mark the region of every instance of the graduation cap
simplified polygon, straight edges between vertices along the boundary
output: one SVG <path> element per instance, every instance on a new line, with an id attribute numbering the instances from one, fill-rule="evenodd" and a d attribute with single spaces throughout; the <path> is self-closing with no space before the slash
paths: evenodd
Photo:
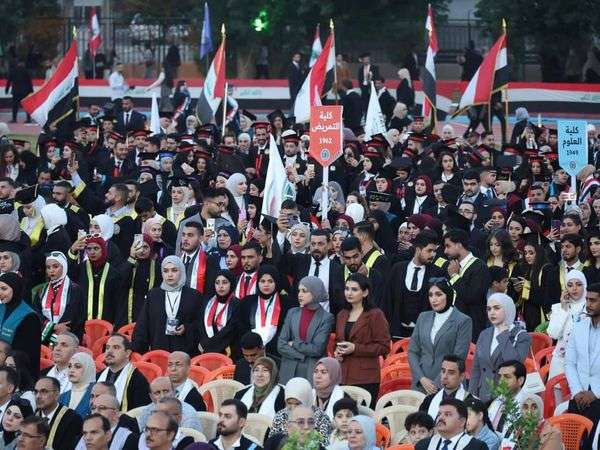
<path id="1" fill-rule="evenodd" d="M 281 122 L 285 122 L 286 118 L 284 114 L 280 109 L 276 109 L 267 115 L 267 120 L 268 118 L 269 122 L 273 123 L 276 118 L 279 118 L 283 121 Z"/>
<path id="2" fill-rule="evenodd" d="M 152 161 L 156 160 L 157 153 L 145 152 L 141 152 L 137 155 L 141 162 L 142 161 Z"/>
<path id="3" fill-rule="evenodd" d="M 194 153 L 198 158 L 208 161 L 212 159 L 212 154 L 204 149 L 202 148 L 201 148 Z"/>
<path id="4" fill-rule="evenodd" d="M 87 128 L 93 125 L 90 117 L 84 117 L 75 123 L 74 129 L 77 130 L 83 128 Z"/>
<path id="5" fill-rule="evenodd" d="M 218 150 L 219 154 L 228 155 L 233 155 L 235 151 L 235 148 L 231 146 L 222 144 L 221 143 L 218 147 Z"/>
<path id="6" fill-rule="evenodd" d="M 423 123 L 424 121 L 424 117 L 422 116 L 420 116 L 416 115 L 418 116 L 413 116 L 413 123 Z"/>
<path id="7" fill-rule="evenodd" d="M 241 114 L 253 122 L 256 121 L 257 117 L 256 115 L 245 109 L 242 109 Z"/>
<path id="8" fill-rule="evenodd" d="M 284 121 L 284 128 L 291 128 L 295 126 L 296 124 L 296 117 L 294 116 L 288 116 Z"/>
<path id="9" fill-rule="evenodd" d="M 511 181 L 512 173 L 513 168 L 502 167 L 504 168 L 501 168 L 497 176 L 497 180 L 500 181 Z"/>
<path id="10" fill-rule="evenodd" d="M 195 144 L 192 142 L 185 140 L 183 141 L 181 141 L 178 145 L 178 150 L 183 151 L 187 151 L 191 150 L 194 146 Z"/>
<path id="11" fill-rule="evenodd" d="M 413 133 L 408 136 L 408 141 L 423 143 L 426 139 L 424 135 L 419 133 Z"/>
<path id="12" fill-rule="evenodd" d="M 0 201 L 0 214 L 11 214 L 14 210 L 14 199 L 6 199 Z"/>
<path id="13" fill-rule="evenodd" d="M 20 147 L 25 147 L 28 143 L 29 145 L 29 141 L 24 140 L 20 139 L 16 139 L 12 138 L 11 140 L 13 144 L 14 145 Z"/>
<path id="14" fill-rule="evenodd" d="M 212 132 L 208 130 L 204 129 L 198 129 L 197 133 L 196 133 L 199 138 L 204 139 L 208 138 L 212 138 Z"/>
<path id="15" fill-rule="evenodd" d="M 16 192 L 15 197 L 15 201 L 23 205 L 27 205 L 33 203 L 37 197 L 37 191 L 38 185 L 25 187 Z"/>
<path id="16" fill-rule="evenodd" d="M 369 141 L 365 142 L 365 145 L 368 147 L 380 148 L 384 148 L 388 145 L 387 141 L 384 136 L 380 135 L 382 134 L 378 134 L 373 136 L 372 137 Z"/>
<path id="17" fill-rule="evenodd" d="M 117 132 L 113 131 L 114 132 L 111 132 L 109 136 L 114 139 L 118 142 L 124 142 L 125 140 L 124 136 Z"/>
<path id="18" fill-rule="evenodd" d="M 72 150 L 82 150 L 82 146 L 78 143 L 73 141 L 74 140 L 69 140 L 64 142 L 63 147 L 68 147 Z"/>
<path id="19" fill-rule="evenodd" d="M 270 123 L 269 122 L 261 121 L 257 121 L 259 122 L 254 122 L 252 126 L 255 130 L 261 129 L 265 129 L 268 133 L 270 127 Z"/>
<path id="20" fill-rule="evenodd" d="M 380 153 L 376 151 L 365 150 L 363 153 L 364 158 L 365 157 L 372 158 L 383 158 L 383 155 Z"/>
<path id="21" fill-rule="evenodd" d="M 408 170 L 412 169 L 413 165 L 413 163 L 411 159 L 407 157 L 398 156 L 393 158 L 390 164 L 390 166 L 397 170 Z"/>
<path id="22" fill-rule="evenodd" d="M 139 170 L 140 174 L 144 173 L 148 173 L 154 177 L 158 174 L 159 170 L 155 167 L 152 165 L 142 165 Z M 140 186 L 143 184 L 141 182 Z M 152 161 L 155 162 L 157 161 Z"/>
<path id="23" fill-rule="evenodd" d="M 291 130 L 286 130 L 282 133 L 281 138 L 283 142 L 291 142 L 298 143 L 300 140 L 300 138 L 295 131 Z"/>
<path id="24" fill-rule="evenodd" d="M 150 131 L 145 129 L 141 129 L 139 130 L 134 130 L 128 133 L 128 136 L 131 137 L 146 137 L 153 133 Z"/>
<path id="25" fill-rule="evenodd" d="M 396 178 L 396 168 L 390 165 L 385 165 L 387 166 L 382 167 L 379 172 L 375 175 L 375 178 L 384 178 L 390 181 Z"/>
<path id="26" fill-rule="evenodd" d="M 160 160 L 167 158 L 173 158 L 176 156 L 176 152 L 171 151 L 167 150 L 161 150 L 158 155 Z"/>
<path id="27" fill-rule="evenodd" d="M 500 155 L 496 158 L 495 162 L 496 167 L 501 168 L 499 169 L 509 168 L 512 170 L 517 164 L 517 157 L 513 155 Z"/>
<path id="28" fill-rule="evenodd" d="M 373 191 L 369 191 L 368 193 L 367 191 L 367 201 L 370 202 L 374 202 L 391 203 L 392 199 L 392 195 L 388 193 L 382 192 Z"/>
<path id="29" fill-rule="evenodd" d="M 183 177 L 174 176 L 169 179 L 171 183 L 170 182 L 170 187 L 190 187 L 190 182 L 187 178 Z"/>

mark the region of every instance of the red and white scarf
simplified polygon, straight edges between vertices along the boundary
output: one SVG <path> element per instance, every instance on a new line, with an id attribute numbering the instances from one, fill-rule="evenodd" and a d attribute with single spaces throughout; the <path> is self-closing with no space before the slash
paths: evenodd
<path id="1" fill-rule="evenodd" d="M 65 277 L 54 290 L 50 281 L 44 291 L 41 298 L 42 312 L 43 316 L 48 320 L 56 324 L 59 323 L 66 308 L 68 301 L 68 294 L 70 286 L 70 281 L 69 277 Z"/>
<path id="2" fill-rule="evenodd" d="M 257 301 L 257 305 L 255 315 L 254 317 L 255 327 L 252 331 L 260 335 L 265 345 L 272 340 L 276 333 L 281 313 L 281 302 L 279 294 L 275 293 L 270 299 L 263 299 L 259 294 Z"/>
<path id="3" fill-rule="evenodd" d="M 251 274 L 251 277 L 247 286 L 244 290 L 246 275 L 250 275 L 245 272 L 242 273 L 238 281 L 235 291 L 235 295 L 238 299 L 243 300 L 246 296 L 250 295 L 254 295 L 256 293 L 256 289 L 258 276 L 258 272 L 256 271 Z"/>
<path id="4" fill-rule="evenodd" d="M 218 332 L 226 325 L 228 316 L 228 308 L 233 295 L 230 295 L 224 303 L 219 302 L 216 296 L 213 296 L 211 300 L 209 301 L 205 310 L 204 317 L 205 328 L 207 336 L 211 339 L 214 335 L 215 326 Z"/>

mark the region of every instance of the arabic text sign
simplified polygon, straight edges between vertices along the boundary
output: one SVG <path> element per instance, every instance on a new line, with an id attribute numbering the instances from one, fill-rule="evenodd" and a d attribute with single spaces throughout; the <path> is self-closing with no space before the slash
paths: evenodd
<path id="1" fill-rule="evenodd" d="M 331 165 L 335 160 L 341 156 L 343 152 L 342 145 L 342 106 L 311 106 L 310 135 L 310 143 L 309 154 L 315 159 L 324 167 Z"/>
<path id="2" fill-rule="evenodd" d="M 575 177 L 588 162 L 587 122 L 580 120 L 558 120 L 558 142 L 559 164 L 570 176 Z"/>

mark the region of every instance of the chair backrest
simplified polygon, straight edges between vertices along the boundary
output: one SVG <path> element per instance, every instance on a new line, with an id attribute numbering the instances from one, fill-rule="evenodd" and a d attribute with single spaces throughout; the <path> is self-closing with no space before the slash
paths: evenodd
<path id="1" fill-rule="evenodd" d="M 343 385 L 345 386 L 341 386 L 344 392 L 347 394 L 359 404 L 363 404 L 368 407 L 371 404 L 372 398 L 371 394 L 366 390 L 362 388 L 355 386 Z"/>
<path id="2" fill-rule="evenodd" d="M 560 430 L 562 437 L 562 441 L 565 447 L 565 450 L 579 450 L 585 434 L 589 434 L 591 431 L 594 423 L 586 417 L 575 414 L 565 413 L 561 415 L 548 418 L 548 422 Z"/>
<path id="3" fill-rule="evenodd" d="M 192 358 L 191 363 L 193 365 L 198 365 L 204 367 L 210 371 L 212 371 L 226 365 L 234 365 L 233 361 L 225 355 L 218 353 L 212 353 L 208 352 L 210 353 L 205 353 Z"/>
<path id="4" fill-rule="evenodd" d="M 526 358 L 524 362 L 525 368 L 526 366 L 527 373 L 531 373 L 535 372 L 536 368 L 535 362 L 533 358 Z"/>
<path id="5" fill-rule="evenodd" d="M 214 370 L 209 372 L 205 377 L 204 382 L 207 382 L 219 379 L 229 379 L 233 380 L 235 372 L 235 365 L 226 365 Z M 201 367 L 203 366 L 198 366 Z"/>
<path id="6" fill-rule="evenodd" d="M 130 417 L 136 419 L 138 418 L 144 409 L 146 407 L 142 406 L 140 407 L 134 408 L 126 412 L 125 414 Z"/>
<path id="7" fill-rule="evenodd" d="M 40 356 L 47 359 L 52 359 L 52 349 L 49 347 L 45 345 L 41 345 L 40 350 Z"/>
<path id="8" fill-rule="evenodd" d="M 390 446 L 391 440 L 392 435 L 390 430 L 384 425 L 380 423 L 376 423 L 376 446 L 380 448 L 386 448 Z"/>
<path id="9" fill-rule="evenodd" d="M 218 415 L 212 412 L 207 412 L 204 411 L 200 412 L 195 412 L 200 421 L 202 426 L 203 431 L 208 440 L 214 439 L 216 437 L 218 421 Z"/>
<path id="10" fill-rule="evenodd" d="M 196 442 L 202 442 L 204 443 L 209 442 L 208 441 L 205 435 L 199 431 L 196 430 L 191 428 L 183 427 L 179 427 L 179 429 L 184 436 L 189 436 L 193 438 L 195 443 Z"/>
<path id="11" fill-rule="evenodd" d="M 357 405 L 358 411 L 359 414 L 364 415 L 369 417 L 374 418 L 374 410 L 366 406 L 362 405 Z"/>
<path id="12" fill-rule="evenodd" d="M 144 361 L 136 361 L 131 364 L 141 372 L 150 384 L 155 378 L 162 376 L 162 369 L 158 366 L 156 364 Z"/>
<path id="13" fill-rule="evenodd" d="M 548 377 L 550 366 L 550 364 L 549 363 L 539 367 L 539 373 L 544 383 L 546 382 Z"/>
<path id="14" fill-rule="evenodd" d="M 104 320 L 98 319 L 92 319 L 86 321 L 84 326 L 85 332 L 84 341 L 86 342 L 86 346 L 89 348 L 101 337 L 110 335 L 113 331 L 113 325 L 109 322 Z"/>
<path id="15" fill-rule="evenodd" d="M 201 366 L 191 366 L 190 369 L 188 376 L 191 379 L 195 382 L 200 386 L 201 385 L 205 382 L 206 377 L 210 372 L 205 368 Z"/>
<path id="16" fill-rule="evenodd" d="M 168 360 L 169 356 L 169 352 L 162 350 L 152 350 L 142 355 L 142 361 L 149 362 L 155 364 L 161 368 L 163 374 L 167 373 Z"/>
<path id="17" fill-rule="evenodd" d="M 336 334 L 334 333 L 330 333 L 327 346 L 327 354 L 329 357 L 333 357 L 336 346 Z"/>
<path id="18" fill-rule="evenodd" d="M 547 418 L 552 417 L 556 406 L 555 386 L 559 385 L 561 393 L 561 402 L 569 398 L 570 398 L 571 394 L 565 374 L 561 374 L 549 379 L 546 383 L 546 388 L 544 394 L 544 417 Z"/>
<path id="19" fill-rule="evenodd" d="M 118 333 L 126 336 L 131 340 L 134 330 L 135 326 L 135 322 L 130 324 L 126 324 L 119 328 Z"/>
<path id="20" fill-rule="evenodd" d="M 104 349 L 107 342 L 110 336 L 106 335 L 108 336 L 102 336 L 92 343 L 91 349 L 93 354 L 95 358 L 104 353 Z"/>
<path id="21" fill-rule="evenodd" d="M 388 403 L 391 403 L 391 406 L 396 405 L 401 405 L 414 406 L 419 407 L 425 398 L 427 396 L 423 393 L 418 391 L 408 390 L 398 390 L 386 394 L 380 397 L 376 404 L 375 410 L 379 410 L 382 409 L 388 405 Z"/>
<path id="22" fill-rule="evenodd" d="M 535 332 L 530 332 L 528 333 L 531 338 L 531 349 L 534 355 L 539 352 L 539 351 L 552 346 L 552 338 L 545 333 Z"/>
<path id="23" fill-rule="evenodd" d="M 398 445 L 391 446 L 386 450 L 415 450 L 415 446 L 412 444 L 400 444 Z"/>
<path id="24" fill-rule="evenodd" d="M 407 364 L 408 362 L 408 353 L 402 352 L 400 353 L 390 354 L 384 361 L 383 366 L 381 367 L 386 367 L 394 365 L 399 363 L 402 364 Z"/>
<path id="25" fill-rule="evenodd" d="M 226 399 L 233 398 L 235 393 L 244 388 L 244 385 L 234 380 L 224 379 L 219 379 L 208 382 L 199 387 L 200 394 L 204 396 L 204 394 L 209 393 L 212 406 L 211 412 L 218 411 L 222 402 Z"/>
<path id="26" fill-rule="evenodd" d="M 391 354 L 400 353 L 406 353 L 410 344 L 410 338 L 403 338 L 393 343 L 390 350 L 390 356 Z"/>
<path id="27" fill-rule="evenodd" d="M 41 357 L 40 360 L 40 370 L 44 370 L 45 369 L 50 368 L 55 365 L 54 364 L 53 360 Z"/>
<path id="28" fill-rule="evenodd" d="M 383 418 L 387 418 L 388 423 L 392 436 L 392 442 L 397 442 L 405 436 L 406 432 L 404 427 L 404 423 L 407 416 L 412 413 L 418 411 L 418 407 L 405 405 L 396 405 L 377 410 L 375 412 L 375 421 L 380 424 Z"/>
<path id="29" fill-rule="evenodd" d="M 551 346 L 543 349 L 539 351 L 534 354 L 534 358 L 538 366 L 539 367 L 540 367 L 551 362 L 553 353 L 555 349 L 555 346 Z"/>
<path id="30" fill-rule="evenodd" d="M 404 364 L 398 363 L 393 365 L 385 367 L 381 369 L 381 383 L 385 383 L 386 381 L 390 381 L 396 379 L 400 377 L 405 377 L 412 378 L 412 374 L 409 364 Z"/>
<path id="31" fill-rule="evenodd" d="M 255 438 L 260 443 L 261 447 L 264 442 L 266 435 L 267 431 L 272 425 L 273 418 L 262 414 L 253 413 L 249 413 L 243 431 L 244 435 L 249 435 Z"/>
<path id="32" fill-rule="evenodd" d="M 379 398 L 388 393 L 399 390 L 408 390 L 411 388 L 412 380 L 410 377 L 399 377 L 399 378 L 381 383 L 379 391 L 378 398 Z"/>

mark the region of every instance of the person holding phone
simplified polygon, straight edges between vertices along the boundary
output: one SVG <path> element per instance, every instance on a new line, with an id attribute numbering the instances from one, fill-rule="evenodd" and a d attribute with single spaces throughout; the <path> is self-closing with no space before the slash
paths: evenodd
<path id="1" fill-rule="evenodd" d="M 358 273 L 353 273 L 346 278 L 344 293 L 346 305 L 338 314 L 336 320 L 336 345 L 334 356 L 341 364 L 342 370 L 342 384 L 357 386 L 367 390 L 372 395 L 372 404 L 367 406 L 372 408 L 377 398 L 380 381 L 380 374 L 379 357 L 387 355 L 389 351 L 390 334 L 389 325 L 383 311 L 375 306 L 371 299 L 372 286 L 370 281 L 365 275 Z"/>

